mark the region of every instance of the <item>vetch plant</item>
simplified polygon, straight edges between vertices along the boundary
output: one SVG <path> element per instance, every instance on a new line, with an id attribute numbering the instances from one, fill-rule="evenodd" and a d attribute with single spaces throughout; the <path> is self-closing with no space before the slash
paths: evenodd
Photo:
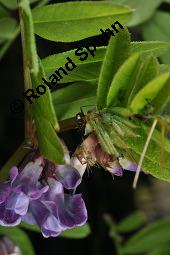
<path id="1" fill-rule="evenodd" d="M 25 91 L 36 91 L 42 82 L 42 77 L 46 81 L 51 74 L 55 73 L 56 67 L 65 65 L 65 59 L 72 61 L 76 67 L 68 74 L 57 81 L 60 85 L 66 84 L 62 88 L 52 91 L 46 85 L 46 91 L 32 105 L 25 101 L 25 140 L 10 160 L 2 169 L 0 173 L 1 182 L 0 191 L 0 225 L 5 226 L 15 226 L 22 222 L 27 223 L 27 229 L 37 223 L 44 237 L 56 236 L 68 229 L 83 225 L 87 219 L 87 213 L 84 201 L 81 194 L 76 194 L 76 189 L 81 182 L 86 168 L 100 165 L 113 176 L 123 176 L 124 169 L 136 173 L 133 187 L 136 187 L 140 171 L 147 173 L 162 180 L 170 181 L 170 143 L 169 138 L 170 122 L 168 114 L 168 106 L 170 98 L 170 72 L 163 69 L 157 57 L 170 46 L 167 42 L 131 42 L 130 33 L 125 26 L 131 19 L 133 11 L 128 7 L 110 2 L 83 2 L 74 2 L 51 4 L 31 10 L 29 0 L 20 0 L 18 4 L 23 53 L 23 62 Z M 98 35 L 102 26 L 105 32 L 113 21 L 118 19 L 124 28 L 114 36 L 110 36 L 108 46 L 95 47 L 95 56 L 89 54 L 88 59 L 84 61 L 76 56 L 75 49 L 65 52 L 49 56 L 41 60 L 38 56 L 35 34 L 49 41 L 72 42 Z M 72 153 L 71 157 L 63 142 L 59 137 L 62 131 L 81 127 L 84 131 L 83 140 Z M 79 114 L 80 108 L 84 110 Z"/>

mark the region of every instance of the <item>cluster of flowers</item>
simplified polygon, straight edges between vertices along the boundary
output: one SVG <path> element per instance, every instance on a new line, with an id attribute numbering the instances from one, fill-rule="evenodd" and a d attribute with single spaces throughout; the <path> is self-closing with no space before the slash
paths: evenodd
<path id="1" fill-rule="evenodd" d="M 33 153 L 34 156 L 30 156 L 24 161 L 20 165 L 19 169 L 15 166 L 11 168 L 9 175 L 9 180 L 3 183 L 0 183 L 0 225 L 5 226 L 15 226 L 21 223 L 21 221 L 31 224 L 38 224 L 44 237 L 57 236 L 64 230 L 83 225 L 87 219 L 87 211 L 83 200 L 80 194 L 75 194 L 76 188 L 80 183 L 83 175 L 86 168 L 87 164 L 91 166 L 97 164 L 101 165 L 104 169 L 108 170 L 112 175 L 121 176 L 123 175 L 123 170 L 136 171 L 137 167 L 136 163 L 131 162 L 125 158 L 121 157 L 117 158 L 108 154 L 103 150 L 95 133 L 91 132 L 83 142 L 77 149 L 71 160 L 67 149 L 65 153 L 65 160 L 66 164 L 62 165 L 57 165 L 44 158 L 37 153 Z"/>
<path id="2" fill-rule="evenodd" d="M 75 194 L 75 190 L 81 181 L 81 174 L 76 170 L 75 165 L 84 171 L 87 165 L 81 165 L 77 159 L 67 160 L 67 164 L 63 165 L 55 165 L 42 157 L 43 156 L 39 156 L 26 163 L 22 171 L 14 166 L 10 171 L 9 176 L 9 180 L 3 183 L 0 183 L 0 225 L 5 226 L 15 226 L 21 223 L 21 221 L 31 224 L 38 224 L 44 237 L 57 236 L 64 230 L 83 225 L 87 219 L 87 213 L 85 204 L 80 194 Z M 50 173 L 45 181 L 40 181 L 43 170 Z"/>

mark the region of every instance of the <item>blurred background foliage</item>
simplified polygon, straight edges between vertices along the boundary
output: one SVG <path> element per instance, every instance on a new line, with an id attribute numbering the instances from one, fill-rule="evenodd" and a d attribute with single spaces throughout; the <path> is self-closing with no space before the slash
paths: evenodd
<path id="1" fill-rule="evenodd" d="M 45 239 L 40 235 L 35 227 L 31 228 L 26 225 L 22 225 L 21 227 L 9 228 L 0 227 L 1 240 L 0 241 L 0 255 L 13 253 L 26 255 L 41 254 L 48 254 L 52 255 L 57 253 L 82 254 L 113 254 L 124 255 L 128 254 L 169 255 L 170 247 L 169 243 L 170 239 L 170 187 L 168 183 L 160 181 L 142 174 L 141 175 L 137 190 L 132 190 L 132 175 L 128 173 L 124 174 L 123 178 L 117 178 L 113 181 L 108 173 L 99 168 L 93 168 L 85 176 L 83 182 L 78 189 L 83 193 L 89 214 L 89 225 L 69 231 L 67 231 L 57 238 Z M 0 66 L 1 88 L 0 113 L 1 118 L 0 133 L 0 168 L 5 163 L 23 141 L 24 133 L 24 113 L 13 114 L 10 109 L 10 103 L 19 98 L 22 98 L 24 89 L 23 84 L 22 53 L 17 8 L 17 1 L 13 0 L 0 0 Z M 135 10 L 132 18 L 128 24 L 132 37 L 133 41 L 141 41 L 145 40 L 152 41 L 161 41 L 170 42 L 170 0 L 150 0 L 146 1 L 140 0 L 110 0 L 110 2 L 127 6 Z M 76 42 L 48 42 L 37 36 L 37 44 L 39 56 L 44 59 L 47 56 L 76 48 L 84 43 L 87 43 L 99 38 L 98 36 L 93 37 Z M 82 141 L 82 130 L 70 130 L 61 134 L 68 144 L 70 151 L 74 151 L 75 147 Z M 160 61 L 168 71 L 170 69 L 170 50 L 160 55 Z M 63 1 L 30 0 L 32 6 L 40 6 L 49 3 L 67 2 Z M 4 239 L 6 235 L 9 239 Z M 3 253 L 5 248 L 7 253 Z"/>

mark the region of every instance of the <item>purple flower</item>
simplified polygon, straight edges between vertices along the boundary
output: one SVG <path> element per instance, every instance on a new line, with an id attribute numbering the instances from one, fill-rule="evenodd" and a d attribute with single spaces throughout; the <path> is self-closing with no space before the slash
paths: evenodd
<path id="1" fill-rule="evenodd" d="M 63 230 L 69 229 L 78 226 L 83 225 L 87 220 L 87 211 L 83 200 L 80 194 L 74 194 L 76 187 L 80 184 L 82 176 L 86 168 L 86 164 L 82 165 L 78 159 L 74 158 L 70 159 L 67 154 L 67 159 L 65 165 L 56 165 L 51 162 L 47 160 L 46 164 L 44 169 L 48 175 L 54 178 L 47 177 L 46 180 L 49 186 L 49 190 L 38 200 L 34 201 L 30 203 L 28 211 L 26 215 L 21 219 L 25 222 L 31 224 L 38 224 L 44 237 L 56 236 L 60 234 Z M 67 188 L 67 195 L 63 190 Z"/>
<path id="2" fill-rule="evenodd" d="M 12 167 L 11 171 L 10 169 L 9 180 L 0 184 L 0 225 L 7 226 L 13 226 L 17 225 L 22 221 L 23 221 L 29 224 L 38 224 L 44 237 L 57 236 L 64 230 L 79 226 L 85 223 L 87 219 L 87 211 L 83 200 L 80 194 L 75 194 L 76 187 L 80 184 L 82 176 L 75 167 L 79 167 L 81 174 L 85 169 L 86 165 L 82 166 L 80 162 L 78 163 L 76 158 L 72 160 L 68 159 L 66 165 L 57 165 L 42 157 L 38 157 L 30 162 L 24 162 L 25 166 L 23 170 L 18 173 L 18 167 Z M 68 192 L 65 192 L 66 188 Z"/>
<path id="3" fill-rule="evenodd" d="M 64 165 L 57 165 L 55 169 L 55 176 L 58 181 L 63 184 L 64 188 L 69 189 L 73 189 L 77 188 L 77 187 L 81 182 L 81 178 L 84 173 L 84 172 L 86 168 L 87 164 L 82 165 L 78 159 L 76 158 L 72 158 L 69 163 L 68 165 L 68 163 Z"/>
<path id="4" fill-rule="evenodd" d="M 53 213 L 58 219 L 61 225 L 65 228 L 71 228 L 73 227 L 82 225 L 86 222 L 87 218 L 87 213 L 85 205 L 83 200 L 80 194 L 74 194 L 64 193 L 64 189 L 62 184 L 58 182 L 51 178 L 50 177 L 48 181 L 49 183 L 49 190 L 45 195 L 44 197 L 48 198 L 50 202 L 51 201 L 56 205 L 55 207 L 51 206 L 51 209 Z M 48 201 L 47 204 L 48 206 Z"/>
<path id="5" fill-rule="evenodd" d="M 26 214 L 28 209 L 29 203 L 33 200 L 40 198 L 42 194 L 48 190 L 48 186 L 42 186 L 38 181 L 42 171 L 42 163 L 43 161 L 41 157 L 32 162 L 28 163 L 20 174 L 17 167 L 12 167 L 10 171 L 10 176 L 9 181 L 0 184 L 0 225 L 9 226 L 13 226 L 18 225 L 21 221 L 21 216 Z"/>
<path id="6" fill-rule="evenodd" d="M 65 194 L 64 191 L 63 185 L 59 182 L 52 178 L 48 178 L 49 188 L 48 192 L 43 195 L 40 200 L 35 201 L 29 205 L 29 209 L 27 215 L 23 217 L 24 221 L 30 224 L 38 224 L 41 230 L 44 237 L 55 236 L 59 235 L 63 230 L 69 229 L 74 227 L 83 225 L 87 220 L 87 211 L 83 200 L 80 194 Z"/>
<path id="7" fill-rule="evenodd" d="M 49 207 L 50 201 L 49 202 L 49 203 L 44 204 L 43 201 L 37 200 L 35 201 L 33 201 L 30 205 L 27 214 L 24 216 L 22 218 L 23 221 L 29 224 L 38 224 L 44 237 L 54 237 L 60 234 L 65 228 L 62 228 L 59 223 L 55 216 L 52 213 Z M 55 205 L 52 201 L 52 203 L 55 208 Z"/>

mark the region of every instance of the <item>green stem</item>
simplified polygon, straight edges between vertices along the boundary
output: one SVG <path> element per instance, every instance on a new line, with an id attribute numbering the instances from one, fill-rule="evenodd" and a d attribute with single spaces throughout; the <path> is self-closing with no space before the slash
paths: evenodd
<path id="1" fill-rule="evenodd" d="M 107 215 L 104 215 L 105 222 L 106 222 L 110 230 L 109 235 L 113 241 L 114 244 L 116 249 L 117 255 L 124 255 L 123 250 L 122 252 L 121 238 L 118 232 L 117 231 L 116 225 L 109 215 L 105 214 Z"/>
<path id="2" fill-rule="evenodd" d="M 121 244 L 119 240 L 117 239 L 120 239 L 116 236 L 117 237 L 113 238 L 113 240 L 117 253 L 117 255 L 124 255 L 121 248 Z"/>
<path id="3" fill-rule="evenodd" d="M 117 253 L 117 255 L 124 255 L 122 251 L 121 238 L 117 232 L 116 227 L 116 226 L 113 222 L 112 220 L 112 227 L 110 233 L 110 235 L 112 239 L 116 249 Z M 114 231 L 113 233 L 113 229 L 114 227 Z"/>
<path id="4" fill-rule="evenodd" d="M 22 11 L 19 7 L 20 28 L 21 32 L 22 49 L 23 55 L 23 61 L 24 79 L 24 89 L 25 91 L 32 88 L 32 85 L 30 77 L 29 69 L 27 61 L 26 52 L 25 35 L 26 32 L 24 26 L 23 18 L 22 13 Z M 32 126 L 32 112 L 31 107 L 25 100 L 25 139 L 27 144 L 31 143 L 33 133 Z"/>
<path id="5" fill-rule="evenodd" d="M 39 71 L 38 57 L 36 47 L 34 32 L 32 16 L 30 7 L 29 2 L 28 0 L 21 0 L 19 3 L 19 9 L 20 25 L 22 42 L 23 56 L 24 79 L 24 87 L 26 92 L 28 89 L 32 89 L 32 86 L 31 75 L 33 75 L 36 77 Z M 32 124 L 33 120 L 32 113 L 32 109 L 31 105 L 26 102 L 25 103 L 25 138 L 27 143 L 31 143 L 34 136 L 33 128 Z"/>

